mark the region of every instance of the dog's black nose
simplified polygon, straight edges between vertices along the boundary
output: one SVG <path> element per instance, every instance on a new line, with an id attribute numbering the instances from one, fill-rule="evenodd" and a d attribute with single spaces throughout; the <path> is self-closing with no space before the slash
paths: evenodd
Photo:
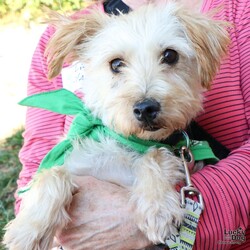
<path id="1" fill-rule="evenodd" d="M 138 102 L 134 105 L 133 110 L 135 116 L 139 121 L 148 122 L 153 121 L 156 117 L 158 113 L 160 110 L 160 105 L 156 100 L 152 99 L 145 99 L 145 100 Z"/>

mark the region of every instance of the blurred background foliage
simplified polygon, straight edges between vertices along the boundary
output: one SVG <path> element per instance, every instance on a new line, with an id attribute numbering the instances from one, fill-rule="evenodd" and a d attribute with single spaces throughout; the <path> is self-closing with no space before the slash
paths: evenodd
<path id="1" fill-rule="evenodd" d="M 21 24 L 28 26 L 33 22 L 40 22 L 44 16 L 42 8 L 45 6 L 53 10 L 62 12 L 67 13 L 77 10 L 81 9 L 87 6 L 92 1 L 86 0 L 0 0 L 0 25 L 16 22 L 16 23 Z"/>

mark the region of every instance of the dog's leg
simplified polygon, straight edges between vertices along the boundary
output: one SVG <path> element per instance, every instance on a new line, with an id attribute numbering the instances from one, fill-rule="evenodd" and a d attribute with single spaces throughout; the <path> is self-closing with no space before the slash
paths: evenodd
<path id="1" fill-rule="evenodd" d="M 69 220 L 69 217 L 67 213 L 67 208 L 70 204 L 72 199 L 72 194 L 74 187 L 69 173 L 65 167 L 54 167 L 48 170 L 45 170 L 37 175 L 31 188 L 25 195 L 23 200 L 21 209 L 17 217 L 6 226 L 6 232 L 3 242 L 9 250 L 46 250 L 50 249 L 56 230 L 65 226 Z"/>
<path id="2" fill-rule="evenodd" d="M 181 169 L 181 161 L 175 157 L 165 149 L 153 149 L 141 158 L 135 163 L 136 172 L 137 174 L 135 183 L 132 192 L 131 201 L 136 205 L 136 217 L 139 228 L 144 232 L 153 243 L 164 243 L 164 240 L 171 234 L 176 232 L 176 228 L 179 226 L 183 219 L 184 211 L 180 206 L 180 196 L 175 189 L 175 185 L 185 177 Z"/>

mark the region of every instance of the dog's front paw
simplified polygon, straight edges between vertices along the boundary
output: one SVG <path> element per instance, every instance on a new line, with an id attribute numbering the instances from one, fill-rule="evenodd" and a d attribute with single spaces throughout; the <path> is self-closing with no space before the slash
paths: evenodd
<path id="1" fill-rule="evenodd" d="M 14 220 L 6 226 L 6 231 L 3 242 L 8 249 L 13 250 L 46 250 L 51 248 L 56 231 L 66 226 L 70 219 L 66 209 L 69 208 L 72 198 L 72 194 L 75 187 L 74 183 L 72 182 L 70 174 L 65 167 L 61 166 L 59 167 L 53 167 L 38 174 L 30 190 L 25 193 L 22 198 L 22 207 Z"/>
<path id="2" fill-rule="evenodd" d="M 166 239 L 172 234 L 176 234 L 184 218 L 184 214 L 185 210 L 180 207 L 179 196 L 177 192 L 176 192 L 166 196 L 167 200 L 162 203 L 156 201 L 147 207 L 141 207 L 139 213 L 140 213 L 138 223 L 139 228 L 146 234 L 149 240 L 155 244 L 160 243 L 165 243 Z"/>
<path id="3" fill-rule="evenodd" d="M 36 250 L 40 249 L 39 244 L 37 241 L 38 235 L 37 230 L 36 232 L 35 228 L 30 226 L 29 220 L 23 221 L 21 221 L 20 218 L 16 219 L 15 219 L 9 223 L 6 227 L 6 232 L 4 236 L 3 243 L 9 250 L 18 250 L 29 249 Z"/>
<path id="4" fill-rule="evenodd" d="M 43 249 L 45 250 L 50 249 L 52 244 L 56 228 L 49 227 L 41 218 L 37 218 L 36 220 L 22 211 L 21 211 L 14 220 L 11 221 L 5 228 L 6 231 L 3 239 L 3 243 L 7 249 L 12 250 L 39 250 Z"/>

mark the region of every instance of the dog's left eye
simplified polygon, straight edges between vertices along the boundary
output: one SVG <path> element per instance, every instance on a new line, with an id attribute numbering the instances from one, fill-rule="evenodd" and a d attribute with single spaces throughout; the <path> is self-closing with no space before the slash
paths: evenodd
<path id="1" fill-rule="evenodd" d="M 179 57 L 178 53 L 174 50 L 170 49 L 166 49 L 163 54 L 162 63 L 165 63 L 170 65 L 174 64 L 178 61 Z"/>
<path id="2" fill-rule="evenodd" d="M 121 72 L 120 68 L 124 66 L 125 66 L 125 64 L 123 60 L 119 58 L 115 58 L 117 59 L 113 59 L 110 63 L 111 70 L 115 73 L 119 73 Z"/>

